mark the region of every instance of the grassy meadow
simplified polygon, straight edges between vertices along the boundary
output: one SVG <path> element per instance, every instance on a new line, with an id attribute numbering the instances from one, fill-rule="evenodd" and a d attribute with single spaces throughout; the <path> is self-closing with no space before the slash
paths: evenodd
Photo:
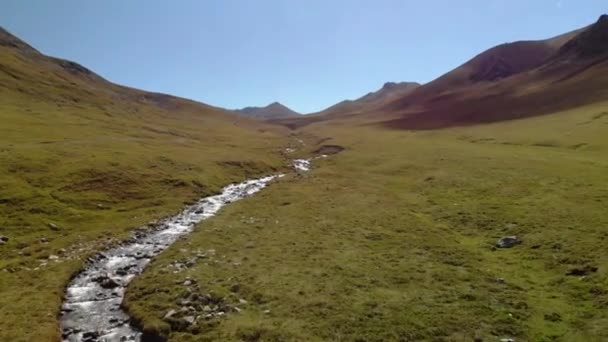
<path id="1" fill-rule="evenodd" d="M 505 337 L 521 341 L 608 341 L 608 215 L 608 119 L 606 102 L 598 104 L 548 116 L 488 125 L 415 132 L 387 129 L 354 120 L 311 124 L 299 132 L 311 152 L 320 144 L 337 144 L 347 148 L 342 153 L 316 161 L 310 174 L 289 174 L 259 194 L 226 207 L 218 216 L 202 223 L 193 234 L 181 240 L 160 255 L 146 272 L 132 283 L 126 296 L 126 306 L 146 330 L 168 337 L 170 341 L 497 341 Z M 183 324 L 178 317 L 164 318 L 169 310 L 180 310 L 184 299 L 207 296 L 239 309 L 220 317 L 205 319 L 202 312 L 194 325 Z M 498 238 L 516 234 L 524 243 L 509 249 L 493 248 Z M 190 260 L 204 253 L 190 268 L 176 268 L 174 261 Z M 567 273 L 597 267 L 597 272 L 574 276 Z M 193 287 L 183 285 L 188 278 L 197 284 Z"/>
<path id="2" fill-rule="evenodd" d="M 2 48 L 0 82 L 0 233 L 9 239 L 0 249 L 0 341 L 56 341 L 60 337 L 58 318 L 64 288 L 72 275 L 80 269 L 88 256 L 150 221 L 176 212 L 186 203 L 218 191 L 227 184 L 257 175 L 265 175 L 286 167 L 286 159 L 280 154 L 288 140 L 286 130 L 225 113 L 221 110 L 179 99 L 119 87 L 82 72 L 73 74 L 59 67 L 51 60 L 34 52 L 24 53 Z"/>

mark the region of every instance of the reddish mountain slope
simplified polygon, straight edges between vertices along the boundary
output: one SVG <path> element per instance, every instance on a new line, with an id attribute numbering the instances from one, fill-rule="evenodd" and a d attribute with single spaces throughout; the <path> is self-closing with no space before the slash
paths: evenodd
<path id="1" fill-rule="evenodd" d="M 608 38 L 608 16 L 602 16 L 596 23 L 586 28 L 544 41 L 514 43 L 493 48 L 476 57 L 462 66 L 383 108 L 384 112 L 400 118 L 389 120 L 385 123 L 393 127 L 415 129 L 426 129 L 514 119 L 548 113 L 602 100 L 608 99 Z"/>
<path id="2" fill-rule="evenodd" d="M 346 100 L 332 106 L 319 112 L 310 114 L 304 116 L 288 118 L 277 118 L 272 122 L 284 125 L 291 128 L 295 128 L 318 121 L 343 118 L 359 114 L 372 112 L 404 96 L 410 94 L 420 86 L 420 83 L 410 82 L 402 82 L 398 83 L 392 82 L 386 82 L 382 88 L 374 92 L 371 92 L 355 100 Z"/>
<path id="3" fill-rule="evenodd" d="M 330 120 L 354 120 L 364 123 L 381 122 L 390 127 L 408 129 L 427 129 L 508 120 L 550 113 L 608 99 L 608 15 L 603 15 L 595 24 L 547 40 L 514 42 L 500 45 L 483 52 L 462 65 L 427 84 L 410 88 L 405 92 L 396 96 L 378 96 L 370 94 L 356 101 L 345 101 L 317 114 L 296 119 L 277 121 L 291 128 L 296 128 L 315 122 Z"/>

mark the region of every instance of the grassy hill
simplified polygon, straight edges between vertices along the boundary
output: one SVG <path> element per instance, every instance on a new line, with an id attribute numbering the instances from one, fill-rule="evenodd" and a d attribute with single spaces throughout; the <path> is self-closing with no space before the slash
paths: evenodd
<path id="1" fill-rule="evenodd" d="M 217 191 L 228 183 L 256 175 L 269 174 L 286 165 L 279 152 L 287 141 L 284 129 L 267 125 L 214 107 L 180 98 L 123 87 L 109 82 L 77 63 L 45 56 L 2 29 L 0 35 L 0 182 L 0 235 L 10 238 L 0 249 L 0 341 L 47 341 L 56 339 L 59 333 L 57 319 L 64 286 L 88 255 L 153 219 L 175 212 L 186 202 Z M 59 256 L 57 260 L 49 260 L 49 256 Z"/>

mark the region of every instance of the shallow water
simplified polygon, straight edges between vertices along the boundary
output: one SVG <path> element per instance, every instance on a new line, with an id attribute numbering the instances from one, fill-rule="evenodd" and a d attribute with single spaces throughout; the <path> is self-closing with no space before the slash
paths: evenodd
<path id="1" fill-rule="evenodd" d="M 141 273 L 152 258 L 174 243 L 178 238 L 191 232 L 197 223 L 215 215 L 224 205 L 252 195 L 264 188 L 268 183 L 282 175 L 261 178 L 227 186 L 223 189 L 221 194 L 204 198 L 175 215 L 159 222 L 150 230 L 137 232 L 129 241 L 105 251 L 92 258 L 84 270 L 72 280 L 68 287 L 62 308 L 61 325 L 63 341 L 100 341 L 104 342 L 125 341 L 139 341 L 142 333 L 131 325 L 130 317 L 122 310 L 121 306 L 126 288 L 133 278 Z M 310 168 L 309 162 L 305 171 Z"/>

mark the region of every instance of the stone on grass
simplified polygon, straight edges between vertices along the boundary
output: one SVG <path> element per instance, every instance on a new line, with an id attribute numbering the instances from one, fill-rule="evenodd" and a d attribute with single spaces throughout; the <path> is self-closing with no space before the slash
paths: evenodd
<path id="1" fill-rule="evenodd" d="M 173 309 L 170 310 L 165 314 L 164 319 L 166 319 L 170 318 L 177 313 L 177 311 Z"/>
<path id="2" fill-rule="evenodd" d="M 552 312 L 554 313 L 546 314 L 544 315 L 544 319 L 548 321 L 554 322 L 558 322 L 561 321 L 561 315 L 558 313 Z"/>
<path id="3" fill-rule="evenodd" d="M 56 231 L 60 230 L 60 227 L 57 225 L 53 223 L 48 223 L 48 226 L 51 230 Z"/>
<path id="4" fill-rule="evenodd" d="M 522 241 L 516 236 L 506 236 L 501 238 L 497 241 L 496 246 L 498 248 L 511 248 L 517 245 L 522 243 Z"/>

